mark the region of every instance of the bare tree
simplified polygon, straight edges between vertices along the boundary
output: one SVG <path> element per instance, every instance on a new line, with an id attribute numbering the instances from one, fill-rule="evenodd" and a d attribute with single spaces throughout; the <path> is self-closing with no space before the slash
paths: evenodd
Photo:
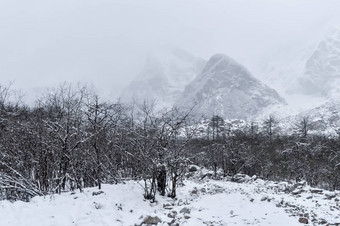
<path id="1" fill-rule="evenodd" d="M 85 113 L 87 117 L 88 123 L 88 130 L 91 135 L 90 144 L 91 142 L 91 147 L 94 151 L 95 155 L 96 175 L 97 184 L 99 189 L 101 189 L 102 179 L 102 161 L 104 153 L 103 151 L 106 147 L 109 142 L 108 138 L 109 130 L 115 130 L 115 128 L 118 124 L 122 111 L 120 104 L 111 104 L 106 102 L 100 101 L 98 95 L 92 94 L 88 94 L 86 100 L 86 108 Z"/>
<path id="2" fill-rule="evenodd" d="M 162 145 L 165 152 L 167 167 L 169 172 L 168 173 L 170 177 L 170 185 L 171 185 L 169 197 L 175 198 L 177 194 L 176 193 L 178 181 L 182 180 L 185 173 L 188 165 L 190 161 L 187 151 L 188 145 L 191 140 L 194 136 L 197 130 L 197 122 L 189 120 L 190 114 L 193 108 L 185 112 L 181 112 L 178 108 L 173 108 L 162 116 L 163 125 L 162 128 L 162 136 L 165 137 L 164 141 L 167 141 Z"/>
<path id="3" fill-rule="evenodd" d="M 303 137 L 301 138 L 306 138 L 308 134 L 312 127 L 309 116 L 305 116 L 301 118 L 297 125 L 299 134 Z"/>
<path id="4" fill-rule="evenodd" d="M 223 118 L 217 115 L 214 115 L 210 121 L 209 126 L 212 130 L 212 140 L 214 140 L 221 139 L 225 137 L 225 123 Z"/>
<path id="5" fill-rule="evenodd" d="M 276 118 L 272 115 L 271 115 L 266 119 L 264 120 L 263 125 L 264 130 L 265 134 L 269 137 L 270 141 L 272 139 L 274 134 L 278 132 L 279 128 L 278 127 L 278 122 Z"/>
<path id="6" fill-rule="evenodd" d="M 75 160 L 81 145 L 87 141 L 90 137 L 85 131 L 83 126 L 84 118 L 83 109 L 84 111 L 84 100 L 86 87 L 78 87 L 78 89 L 73 89 L 71 85 L 65 83 L 48 93 L 39 100 L 39 107 L 44 109 L 49 114 L 48 119 L 44 121 L 44 125 L 50 135 L 49 140 L 50 147 L 54 148 L 54 152 L 57 153 L 57 161 L 59 165 L 59 169 L 54 172 L 56 180 L 56 186 L 54 189 L 60 192 L 66 189 L 71 189 L 75 186 L 71 183 L 75 182 L 77 187 L 82 191 L 82 184 L 81 186 L 82 177 L 76 174 L 76 164 Z"/>

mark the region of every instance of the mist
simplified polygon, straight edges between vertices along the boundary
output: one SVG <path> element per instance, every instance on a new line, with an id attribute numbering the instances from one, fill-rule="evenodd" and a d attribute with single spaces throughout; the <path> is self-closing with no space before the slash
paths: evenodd
<path id="1" fill-rule="evenodd" d="M 339 225 L 340 167 L 340 0 L 106 0 L 0 0 L 0 225 L 22 226 L 51 225 L 271 225 Z"/>
<path id="2" fill-rule="evenodd" d="M 123 88 L 138 74 L 148 54 L 152 51 L 166 46 L 180 48 L 194 55 L 207 59 L 214 53 L 225 53 L 242 63 L 255 72 L 260 62 L 265 61 L 270 54 L 297 45 L 307 40 L 318 39 L 324 30 L 338 22 L 339 1 L 304 0 L 296 1 L 277 1 L 261 0 L 251 1 L 239 0 L 217 1 L 161 1 L 73 0 L 45 1 L 41 0 L 25 1 L 2 1 L 0 3 L 0 84 L 7 84 L 11 81 L 14 82 L 13 88 L 22 90 L 28 103 L 32 101 L 47 87 L 53 87 L 64 81 L 75 83 L 80 82 L 93 84 L 104 97 L 111 99 L 118 98 Z"/>

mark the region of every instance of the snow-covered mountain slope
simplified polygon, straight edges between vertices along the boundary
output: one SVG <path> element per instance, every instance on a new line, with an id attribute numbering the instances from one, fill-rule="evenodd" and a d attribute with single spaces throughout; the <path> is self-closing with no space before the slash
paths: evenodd
<path id="1" fill-rule="evenodd" d="M 260 58 L 253 69 L 254 75 L 262 81 L 277 90 L 280 95 L 284 97 L 293 112 L 300 112 L 305 111 L 325 102 L 325 100 L 333 95 L 338 85 L 335 78 L 340 65 L 337 63 L 339 58 L 339 37 L 340 33 L 338 28 L 334 28 L 334 22 L 330 22 L 313 31 L 308 35 L 296 38 L 296 41 L 278 47 Z"/>
<path id="2" fill-rule="evenodd" d="M 286 104 L 285 100 L 274 90 L 270 88 L 252 76 L 252 74 L 243 66 L 228 56 L 221 54 L 216 54 L 210 58 L 203 70 L 186 88 L 176 103 L 176 106 L 185 107 L 195 106 L 194 110 L 195 114 L 202 115 L 209 117 L 213 115 L 219 115 L 225 118 L 234 118 L 243 119 L 255 117 L 268 107 L 275 105 L 281 105 Z"/>
<path id="3" fill-rule="evenodd" d="M 255 69 L 255 75 L 264 82 L 277 90 L 280 95 L 284 97 L 288 104 L 284 107 L 275 107 L 264 113 L 263 118 L 272 113 L 286 123 L 285 127 L 297 121 L 304 116 L 308 116 L 313 122 L 315 130 L 324 133 L 332 133 L 334 125 L 340 125 L 340 118 L 337 123 L 338 114 L 333 110 L 337 108 L 340 91 L 340 28 L 334 27 L 334 23 L 326 24 L 323 29 L 316 31 L 315 35 L 304 37 L 305 39 L 284 48 L 279 48 L 269 55 L 264 57 L 258 65 L 264 65 Z"/>
<path id="4" fill-rule="evenodd" d="M 333 93 L 340 93 L 340 31 L 338 28 L 334 28 L 326 38 L 319 43 L 316 49 L 309 58 L 306 63 L 303 76 L 299 79 L 300 86 L 302 90 L 305 94 L 319 95 L 329 97 L 331 97 Z"/>
<path id="5" fill-rule="evenodd" d="M 150 101 L 155 100 L 158 108 L 177 106 L 190 108 L 195 105 L 194 113 L 200 116 L 203 115 L 208 118 L 215 114 L 220 115 L 225 119 L 245 119 L 255 121 L 262 121 L 270 115 L 274 115 L 288 125 L 283 126 L 289 128 L 289 123 L 294 123 L 307 114 L 314 122 L 316 128 L 325 133 L 330 125 L 340 125 L 340 120 L 336 122 L 338 115 L 331 109 L 336 109 L 338 104 L 336 100 L 340 98 L 340 29 L 329 24 L 319 31 L 312 37 L 307 36 L 295 43 L 288 44 L 283 48 L 282 46 L 260 59 L 254 59 L 254 65 L 259 65 L 253 67 L 254 77 L 245 67 L 226 56 L 219 54 L 215 55 L 205 64 L 204 60 L 192 56 L 182 51 L 173 52 L 157 58 L 149 58 L 142 72 L 124 91 L 122 95 L 122 100 L 127 103 L 134 99 L 140 102 L 144 100 Z M 274 89 L 270 89 L 267 85 Z"/>
<path id="6" fill-rule="evenodd" d="M 301 225 L 301 221 L 313 224 L 331 224 L 340 223 L 338 201 L 339 191 L 332 192 L 319 189 L 314 189 L 301 183 L 297 184 L 282 182 L 274 182 L 248 177 L 244 175 L 237 175 L 232 179 L 238 183 L 232 182 L 227 177 L 219 181 L 208 179 L 208 176 L 203 179 L 193 179 L 196 177 L 201 178 L 202 173 L 206 175 L 213 174 L 206 170 L 200 170 L 189 180 L 184 181 L 183 185 L 178 188 L 178 196 L 176 200 L 166 197 L 157 196 L 157 201 L 153 203 L 143 199 L 143 191 L 141 185 L 134 181 L 128 181 L 123 184 L 109 185 L 104 185 L 101 193 L 95 188 L 86 189 L 83 193 L 76 192 L 57 195 L 33 198 L 29 203 L 18 201 L 12 203 L 8 201 L 0 201 L 0 225 L 21 226 L 35 226 L 39 225 L 50 226 L 82 226 L 115 225 L 119 226 L 142 225 L 185 225 L 189 226 L 212 225 L 274 225 L 278 226 L 295 225 Z"/>
<path id="7" fill-rule="evenodd" d="M 296 87 L 298 83 L 297 80 L 303 73 L 305 67 L 305 63 L 312 53 L 314 49 L 314 42 L 300 46 L 292 46 L 284 48 L 280 48 L 272 53 L 269 53 L 261 59 L 259 61 L 258 66 L 259 67 L 255 68 L 254 75 L 266 84 L 270 84 L 270 86 L 276 90 L 286 99 L 289 95 L 293 93 L 297 93 Z"/>
<path id="8" fill-rule="evenodd" d="M 310 128 L 311 130 L 316 132 L 320 132 L 331 135 L 337 135 L 338 132 L 340 132 L 339 127 L 340 129 L 340 100 L 331 99 L 329 101 L 307 111 L 301 113 L 300 115 L 303 115 L 308 117 L 310 121 Z"/>
<path id="9" fill-rule="evenodd" d="M 145 101 L 151 102 L 156 101 L 156 106 L 159 110 L 164 107 L 168 108 L 172 107 L 175 101 L 188 83 L 192 81 L 195 77 L 202 69 L 205 63 L 206 62 L 202 59 L 191 55 L 180 49 L 174 49 L 169 52 L 167 51 L 159 53 L 149 56 L 144 67 L 141 72 L 123 91 L 121 95 L 121 100 L 128 103 L 134 101 L 138 103 L 141 103 Z"/>
<path id="10" fill-rule="evenodd" d="M 260 124 L 264 122 L 270 115 L 274 116 L 278 123 L 279 128 L 281 133 L 290 135 L 298 132 L 301 128 L 301 123 L 303 119 L 307 120 L 308 130 L 308 134 L 322 134 L 328 136 L 338 136 L 340 131 L 340 103 L 339 99 L 332 98 L 325 101 L 320 101 L 320 103 L 308 109 L 298 112 L 294 107 L 286 106 L 280 109 L 279 108 L 275 109 L 274 108 L 257 118 L 256 122 Z"/>

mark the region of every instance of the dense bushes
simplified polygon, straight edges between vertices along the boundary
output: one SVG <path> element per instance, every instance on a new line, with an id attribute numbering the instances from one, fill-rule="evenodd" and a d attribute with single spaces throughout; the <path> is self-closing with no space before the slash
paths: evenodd
<path id="1" fill-rule="evenodd" d="M 255 127 L 253 123 L 236 131 L 230 131 L 221 117 L 214 117 L 202 128 L 201 123 L 190 118 L 190 112 L 182 112 L 176 109 L 155 111 L 152 104 L 127 105 L 102 101 L 96 94 L 85 87 L 73 88 L 69 85 L 65 84 L 42 96 L 34 107 L 29 108 L 17 101 L 13 101 L 4 87 L 0 87 L 0 199 L 27 200 L 33 196 L 53 193 L 93 186 L 101 187 L 101 183 L 116 183 L 125 178 L 144 180 L 145 198 L 154 199 L 158 180 L 160 194 L 176 197 L 176 184 L 183 178 L 187 164 L 195 164 L 208 167 L 216 171 L 221 168 L 225 175 L 234 175 L 240 172 L 275 180 L 305 180 L 312 185 L 330 189 L 339 189 L 340 147 L 340 140 L 319 135 L 309 135 L 305 122 L 300 133 L 289 135 L 281 135 L 273 118 L 264 122 L 262 129 Z M 163 187 L 166 180 L 167 188 Z"/>
<path id="2" fill-rule="evenodd" d="M 259 135 L 254 137 L 246 133 L 239 133 L 218 141 L 208 141 L 202 142 L 194 148 L 202 153 L 202 159 L 195 159 L 197 164 L 203 164 L 214 169 L 219 168 L 223 169 L 225 173 L 232 176 L 237 173 L 244 173 L 250 175 L 256 175 L 266 179 L 277 180 L 306 180 L 310 185 L 330 189 L 340 189 L 339 178 L 340 174 L 340 139 L 327 137 L 322 135 L 312 135 L 302 138 L 297 135 L 292 135 L 288 136 L 284 135 L 277 136 L 270 139 L 266 136 Z"/>

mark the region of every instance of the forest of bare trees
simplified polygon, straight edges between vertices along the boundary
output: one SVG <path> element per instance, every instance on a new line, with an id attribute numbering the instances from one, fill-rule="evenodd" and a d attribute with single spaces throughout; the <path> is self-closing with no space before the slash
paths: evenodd
<path id="1" fill-rule="evenodd" d="M 96 186 L 100 189 L 102 183 L 119 183 L 127 179 L 139 180 L 144 189 L 144 198 L 154 200 L 157 194 L 176 197 L 176 189 L 191 164 L 209 168 L 215 172 L 214 178 L 218 179 L 217 171 L 222 172 L 224 176 L 232 176 L 238 173 L 243 173 L 273 180 L 305 180 L 311 185 L 331 189 L 340 189 L 340 138 L 313 134 L 309 134 L 309 118 L 304 118 L 296 124 L 297 132 L 287 135 L 279 132 L 277 121 L 272 115 L 259 128 L 255 122 L 239 130 L 229 131 L 221 117 L 214 115 L 203 132 L 207 136 L 197 136 L 198 126 L 201 121 L 191 117 L 191 112 L 195 111 L 194 106 L 190 111 L 183 112 L 178 109 L 155 111 L 154 103 L 134 104 L 126 105 L 119 102 L 111 103 L 103 100 L 92 90 L 83 86 L 74 87 L 68 84 L 63 84 L 39 97 L 35 105 L 29 107 L 20 101 L 20 98 L 12 93 L 10 87 L 0 86 L 0 199 L 28 201 L 33 196 L 50 194 Z"/>

